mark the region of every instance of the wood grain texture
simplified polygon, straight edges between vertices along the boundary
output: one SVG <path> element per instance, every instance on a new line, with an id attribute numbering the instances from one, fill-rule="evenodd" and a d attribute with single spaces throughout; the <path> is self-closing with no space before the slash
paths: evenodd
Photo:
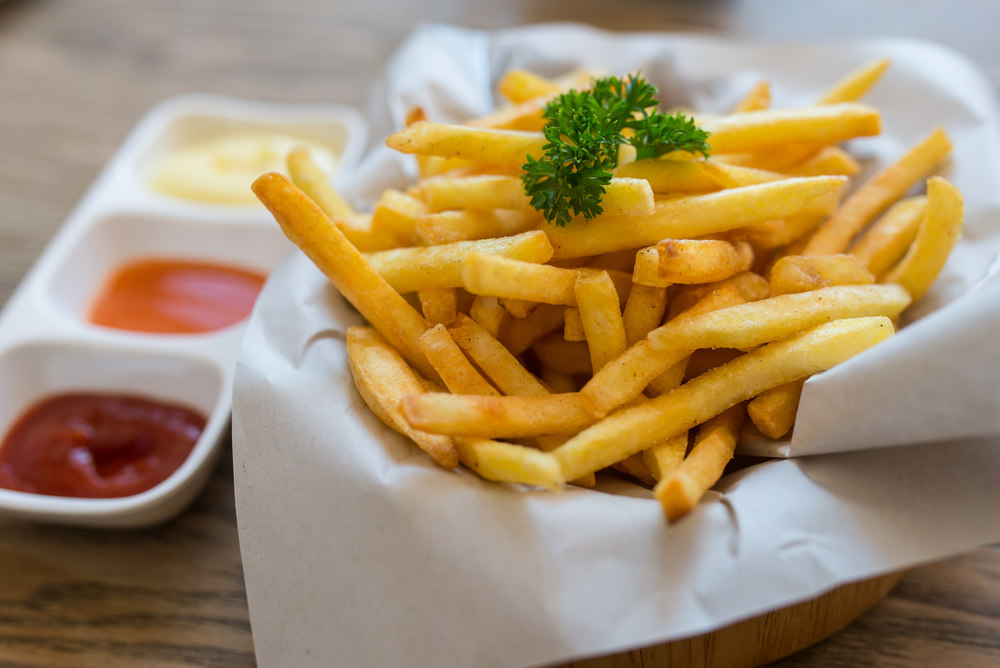
<path id="1" fill-rule="evenodd" d="M 420 21 L 445 21 L 482 29 L 545 21 L 579 21 L 614 30 L 695 30 L 741 38 L 802 41 L 858 38 L 882 34 L 933 38 L 967 54 L 984 69 L 994 85 L 1000 84 L 1000 54 L 994 27 L 1000 24 L 1000 4 L 989 0 L 955 2 L 839 0 L 835 3 L 807 3 L 796 0 L 617 0 L 463 0 L 339 2 L 191 1 L 150 3 L 110 0 L 75 3 L 46 0 L 0 1 L 0 303 L 4 302 L 128 132 L 149 108 L 167 96 L 190 92 L 211 92 L 264 100 L 299 102 L 341 102 L 362 108 L 369 82 L 401 39 Z M 115 666 L 254 666 L 236 530 L 231 467 L 224 461 L 207 490 L 186 514 L 162 527 L 138 532 L 85 531 L 0 520 L 0 667 Z M 990 547 L 912 571 L 882 603 L 835 636 L 774 665 L 784 668 L 1000 666 L 1000 547 Z"/>

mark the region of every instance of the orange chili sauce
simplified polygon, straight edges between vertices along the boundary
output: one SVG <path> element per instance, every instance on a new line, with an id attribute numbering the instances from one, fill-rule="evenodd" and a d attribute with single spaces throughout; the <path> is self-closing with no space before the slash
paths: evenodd
<path id="1" fill-rule="evenodd" d="M 231 326 L 249 315 L 266 278 L 262 274 L 231 266 L 165 259 L 144 259 L 121 266 L 113 273 L 100 292 L 89 317 L 90 322 L 106 327 L 142 332 L 176 334 L 209 332 Z"/>
<path id="2" fill-rule="evenodd" d="M 28 409 L 13 426 L 0 447 L 0 487 L 20 491 L 48 495 L 87 498 L 105 498 L 131 496 L 147 490 L 163 481 L 185 461 L 196 443 L 207 422 L 203 416 L 186 408 L 127 395 L 64 394 L 45 399 Z"/>

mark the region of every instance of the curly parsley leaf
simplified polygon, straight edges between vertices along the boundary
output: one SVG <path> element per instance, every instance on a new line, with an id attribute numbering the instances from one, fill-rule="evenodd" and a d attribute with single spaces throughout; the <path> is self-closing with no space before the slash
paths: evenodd
<path id="1" fill-rule="evenodd" d="M 542 157 L 537 160 L 529 156 L 523 170 L 522 182 L 534 208 L 542 212 L 548 223 L 564 226 L 576 215 L 591 219 L 602 213 L 601 200 L 612 177 L 620 144 L 630 144 L 636 148 L 638 159 L 656 157 L 672 151 L 698 152 L 708 157 L 707 134 L 682 114 L 670 115 L 648 110 L 657 107 L 657 89 L 639 76 L 630 75 L 627 79 L 611 77 L 594 81 L 591 89 L 583 91 L 570 90 L 549 102 L 542 115 L 549 121 L 543 130 L 547 140 Z M 626 129 L 630 130 L 630 137 L 623 134 Z"/>

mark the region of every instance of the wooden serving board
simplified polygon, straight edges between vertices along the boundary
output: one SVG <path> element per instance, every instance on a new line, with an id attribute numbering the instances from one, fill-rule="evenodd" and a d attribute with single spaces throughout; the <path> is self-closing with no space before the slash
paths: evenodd
<path id="1" fill-rule="evenodd" d="M 806 602 L 745 620 L 711 633 L 621 653 L 564 664 L 557 668 L 752 668 L 773 662 L 814 644 L 838 631 L 866 612 L 889 593 L 906 573 L 900 572 L 843 586 Z"/>

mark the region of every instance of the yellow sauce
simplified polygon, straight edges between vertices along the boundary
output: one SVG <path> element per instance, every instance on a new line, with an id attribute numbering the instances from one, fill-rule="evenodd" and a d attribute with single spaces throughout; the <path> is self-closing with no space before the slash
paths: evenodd
<path id="1" fill-rule="evenodd" d="M 265 172 L 276 171 L 287 175 L 286 156 L 297 145 L 306 145 L 312 159 L 324 173 L 331 176 L 337 164 L 337 156 L 327 148 L 315 143 L 292 138 L 278 133 L 261 131 L 232 133 L 195 142 L 175 148 L 160 159 L 153 169 L 149 181 L 149 186 L 157 192 L 176 197 L 203 202 L 237 205 L 257 204 L 257 199 L 250 190 L 251 183 Z"/>

